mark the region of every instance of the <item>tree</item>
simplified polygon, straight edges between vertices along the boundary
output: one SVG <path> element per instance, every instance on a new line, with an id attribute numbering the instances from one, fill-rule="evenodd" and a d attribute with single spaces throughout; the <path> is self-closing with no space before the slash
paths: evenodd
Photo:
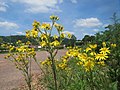
<path id="1" fill-rule="evenodd" d="M 112 19 L 111 17 L 112 21 L 113 19 L 113 24 L 109 25 L 106 27 L 105 28 L 106 30 L 100 33 L 97 33 L 95 36 L 95 40 L 92 42 L 96 42 L 100 45 L 101 42 L 107 42 L 108 45 L 111 45 L 113 43 L 117 45 L 115 49 L 111 50 L 111 54 L 109 60 L 106 61 L 106 63 L 109 67 L 109 73 L 111 77 L 111 79 L 113 82 L 117 82 L 118 90 L 120 90 L 120 21 L 119 23 L 120 19 L 119 20 L 114 12 Z"/>

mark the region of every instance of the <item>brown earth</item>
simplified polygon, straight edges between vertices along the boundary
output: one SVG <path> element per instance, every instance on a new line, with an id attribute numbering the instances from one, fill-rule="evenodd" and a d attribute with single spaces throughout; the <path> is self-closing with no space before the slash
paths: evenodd
<path id="1" fill-rule="evenodd" d="M 23 77 L 21 72 L 15 68 L 14 64 L 8 60 L 4 59 L 5 54 L 0 54 L 0 90 L 14 90 L 14 88 L 16 88 L 24 84 L 25 84 L 24 77 Z M 43 51 L 38 51 L 36 56 L 38 60 L 44 60 L 49 54 L 47 52 Z M 32 64 L 32 73 L 39 73 L 41 72 L 36 63 L 33 61 Z M 65 54 L 66 50 L 59 50 L 57 56 L 55 57 L 59 58 Z"/>

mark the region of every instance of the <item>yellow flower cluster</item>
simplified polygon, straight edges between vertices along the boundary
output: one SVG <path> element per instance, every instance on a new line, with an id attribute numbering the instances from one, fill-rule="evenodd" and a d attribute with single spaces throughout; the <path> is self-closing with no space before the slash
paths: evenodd
<path id="1" fill-rule="evenodd" d="M 67 59 L 68 59 L 72 58 L 73 60 L 73 58 L 77 60 L 77 63 L 76 64 L 83 67 L 86 71 L 90 71 L 94 69 L 93 68 L 97 65 L 101 65 L 104 66 L 105 64 L 104 60 L 105 61 L 108 57 L 108 54 L 110 54 L 110 52 L 109 48 L 106 47 L 106 43 L 104 42 L 102 43 L 103 47 L 99 49 L 99 52 L 97 52 L 96 48 L 97 50 L 97 44 L 92 44 L 94 45 L 90 44 L 92 45 L 88 45 L 88 47 L 84 48 L 77 48 L 79 47 L 70 48 L 66 53 L 65 57 L 67 57 Z M 64 61 L 62 65 L 61 63 L 61 67 L 65 68 L 64 67 Z M 65 60 L 68 61 L 69 63 L 69 61 L 70 60 Z M 65 63 L 67 66 L 67 62 Z"/>
<path id="2" fill-rule="evenodd" d="M 54 47 L 52 48 L 59 46 L 64 38 L 65 38 L 65 34 L 63 33 L 64 27 L 61 25 L 56 23 L 56 21 L 60 20 L 58 19 L 60 18 L 54 15 L 52 15 L 53 16 L 50 16 L 51 21 L 52 19 L 52 25 L 48 23 L 44 23 L 40 24 L 38 21 L 34 21 L 32 25 L 33 25 L 33 29 L 31 30 L 26 31 L 26 37 L 28 38 L 32 37 L 36 39 L 38 41 L 39 41 L 40 46 L 44 47 L 42 48 Z M 52 31 L 53 27 L 55 27 L 58 33 L 58 35 L 52 35 Z M 70 33 L 67 35 L 70 39 L 71 38 L 71 34 Z"/>
<path id="3" fill-rule="evenodd" d="M 54 20 L 54 22 L 59 20 L 59 17 L 54 15 L 51 15 L 50 18 L 53 22 Z"/>
<path id="4" fill-rule="evenodd" d="M 112 43 L 111 46 L 111 47 L 115 48 L 117 45 Z"/>
<path id="5" fill-rule="evenodd" d="M 64 27 L 62 25 L 58 24 L 54 24 L 54 25 L 59 32 L 64 30 Z"/>
<path id="6" fill-rule="evenodd" d="M 51 61 L 51 60 L 47 58 L 46 60 L 40 62 L 41 65 L 46 66 L 44 65 L 49 66 L 50 66 L 52 62 Z"/>
<path id="7" fill-rule="evenodd" d="M 64 56 L 61 58 L 61 62 L 57 64 L 57 68 L 59 68 L 63 70 L 67 70 L 68 68 L 67 67 L 67 63 L 68 61 L 66 56 Z"/>
<path id="8" fill-rule="evenodd" d="M 20 40 L 15 44 L 19 44 L 18 45 L 17 47 L 10 45 L 2 45 L 9 49 L 9 53 L 5 56 L 5 59 L 9 59 L 13 61 L 11 62 L 14 62 L 16 66 L 16 68 L 21 69 L 19 70 L 23 70 L 25 67 L 25 65 L 28 65 L 29 61 L 30 58 L 34 58 L 36 54 L 34 48 L 30 48 L 29 46 L 30 42 L 29 41 L 25 43 L 27 44 L 22 43 Z"/>
<path id="9" fill-rule="evenodd" d="M 46 30 L 50 30 L 51 28 L 50 24 L 46 23 L 43 23 L 41 26 L 41 28 Z"/>

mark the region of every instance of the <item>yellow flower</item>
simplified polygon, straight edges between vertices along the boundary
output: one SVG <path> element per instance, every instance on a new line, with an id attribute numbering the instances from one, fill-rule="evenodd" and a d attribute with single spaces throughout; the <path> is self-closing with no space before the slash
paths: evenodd
<path id="1" fill-rule="evenodd" d="M 40 45 L 43 47 L 47 45 L 45 41 L 42 41 L 41 43 L 40 41 Z"/>
<path id="2" fill-rule="evenodd" d="M 105 53 L 110 53 L 110 52 L 109 48 L 104 47 L 100 49 L 100 53 L 107 54 Z"/>
<path id="3" fill-rule="evenodd" d="M 41 34 L 40 36 L 42 40 L 45 39 L 47 39 L 47 34 Z"/>
<path id="4" fill-rule="evenodd" d="M 28 42 L 27 40 L 26 45 L 30 45 L 31 44 L 29 40 Z"/>
<path id="5" fill-rule="evenodd" d="M 10 51 L 12 51 L 16 48 L 13 46 L 11 46 L 9 50 Z"/>
<path id="6" fill-rule="evenodd" d="M 40 26 L 40 23 L 35 20 L 34 20 L 33 24 L 32 24 L 35 29 L 36 27 Z"/>
<path id="7" fill-rule="evenodd" d="M 64 69 L 68 66 L 67 65 L 66 63 L 62 63 L 58 64 L 58 67 L 62 69 Z"/>
<path id="8" fill-rule="evenodd" d="M 41 26 L 41 28 L 46 30 L 50 30 L 51 28 L 50 24 L 46 23 L 43 23 Z"/>
<path id="9" fill-rule="evenodd" d="M 76 64 L 79 65 L 83 65 L 83 62 L 80 61 Z"/>
<path id="10" fill-rule="evenodd" d="M 68 32 L 66 33 L 68 38 L 70 39 L 72 36 L 72 34 Z"/>
<path id="11" fill-rule="evenodd" d="M 86 48 L 86 52 L 93 50 L 92 49 L 88 47 Z"/>
<path id="12" fill-rule="evenodd" d="M 105 66 L 105 62 L 103 61 L 98 62 L 99 65 Z"/>
<path id="13" fill-rule="evenodd" d="M 106 60 L 108 58 L 107 54 L 99 53 L 101 54 L 96 54 L 95 59 L 100 60 Z"/>
<path id="14" fill-rule="evenodd" d="M 91 57 L 92 56 L 95 56 L 96 54 L 96 52 L 90 52 Z"/>
<path id="15" fill-rule="evenodd" d="M 57 46 L 61 45 L 60 44 L 60 42 L 56 40 L 52 42 L 51 45 L 56 47 Z"/>
<path id="16" fill-rule="evenodd" d="M 63 58 L 61 59 L 63 63 L 67 63 L 68 62 L 67 59 Z"/>
<path id="17" fill-rule="evenodd" d="M 76 57 L 80 54 L 79 53 L 77 50 L 73 50 L 71 53 L 71 56 Z"/>
<path id="18" fill-rule="evenodd" d="M 59 20 L 59 17 L 54 15 L 51 15 L 50 18 L 51 20 L 55 21 Z"/>
<path id="19" fill-rule="evenodd" d="M 116 46 L 116 44 L 111 44 L 111 47 L 115 48 Z"/>
<path id="20" fill-rule="evenodd" d="M 32 36 L 35 38 L 38 36 L 38 31 L 37 30 L 33 28 L 31 31 Z"/>
<path id="21" fill-rule="evenodd" d="M 97 44 L 93 44 L 95 45 L 89 45 L 89 47 L 93 49 L 97 48 Z"/>
<path id="22" fill-rule="evenodd" d="M 26 37 L 29 38 L 30 36 L 30 31 L 26 31 Z"/>
<path id="23" fill-rule="evenodd" d="M 53 36 L 54 40 L 58 39 L 58 37 L 59 36 L 55 35 Z"/>
<path id="24" fill-rule="evenodd" d="M 65 34 L 63 33 L 61 33 L 60 36 L 61 38 L 65 38 Z"/>
<path id="25" fill-rule="evenodd" d="M 67 51 L 66 54 L 66 56 L 70 57 L 71 55 L 70 51 Z"/>
<path id="26" fill-rule="evenodd" d="M 15 43 L 19 44 L 22 43 L 21 40 L 19 40 Z"/>
<path id="27" fill-rule="evenodd" d="M 88 71 L 92 70 L 95 64 L 93 61 L 86 61 L 84 65 L 82 66 L 84 66 L 86 71 Z"/>
<path id="28" fill-rule="evenodd" d="M 86 53 L 82 53 L 78 55 L 79 60 L 83 61 L 84 63 L 86 61 L 88 57 Z"/>
<path id="29" fill-rule="evenodd" d="M 42 66 L 47 65 L 47 66 L 51 65 L 51 63 L 50 59 L 47 58 L 47 59 L 41 62 L 41 65 L 44 65 Z"/>
<path id="30" fill-rule="evenodd" d="M 104 42 L 102 43 L 103 47 L 106 47 L 106 42 Z"/>
<path id="31" fill-rule="evenodd" d="M 64 29 L 64 27 L 62 25 L 58 24 L 54 24 L 54 25 L 58 31 L 63 31 Z"/>
<path id="32" fill-rule="evenodd" d="M 7 59 L 12 55 L 10 54 L 9 54 L 4 57 L 6 59 Z"/>

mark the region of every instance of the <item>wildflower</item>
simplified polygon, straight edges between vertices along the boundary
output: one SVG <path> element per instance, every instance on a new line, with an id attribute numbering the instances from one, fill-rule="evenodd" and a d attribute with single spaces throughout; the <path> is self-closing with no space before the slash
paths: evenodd
<path id="1" fill-rule="evenodd" d="M 41 34 L 40 36 L 42 40 L 45 39 L 46 41 L 47 37 L 47 34 Z"/>
<path id="2" fill-rule="evenodd" d="M 55 21 L 59 20 L 59 17 L 54 15 L 51 15 L 50 18 L 51 20 Z"/>
<path id="3" fill-rule="evenodd" d="M 64 30 L 64 27 L 62 25 L 58 24 L 54 24 L 54 25 L 59 32 Z"/>
<path id="4" fill-rule="evenodd" d="M 18 51 L 19 52 L 26 52 L 26 46 L 21 46 L 15 49 Z"/>
<path id="5" fill-rule="evenodd" d="M 99 53 L 101 54 L 96 54 L 95 59 L 100 60 L 106 60 L 108 58 L 107 54 Z"/>
<path id="6" fill-rule="evenodd" d="M 68 66 L 67 65 L 66 63 L 62 63 L 58 64 L 58 67 L 62 69 L 64 69 Z"/>
<path id="7" fill-rule="evenodd" d="M 67 51 L 66 54 L 66 56 L 70 57 L 71 55 L 70 51 Z"/>
<path id="8" fill-rule="evenodd" d="M 102 43 L 103 47 L 106 47 L 106 43 L 104 42 Z"/>
<path id="9" fill-rule="evenodd" d="M 107 54 L 105 53 L 110 53 L 110 52 L 109 48 L 103 47 L 105 48 L 101 48 L 100 51 L 100 53 Z"/>
<path id="10" fill-rule="evenodd" d="M 3 58 L 7 59 L 12 55 L 10 53 Z"/>
<path id="11" fill-rule="evenodd" d="M 96 52 L 90 52 L 91 57 L 92 56 L 95 56 L 96 54 Z"/>
<path id="12" fill-rule="evenodd" d="M 71 53 L 71 56 L 76 57 L 78 56 L 79 52 L 77 50 L 73 50 Z"/>
<path id="13" fill-rule="evenodd" d="M 40 45 L 43 47 L 47 45 L 45 41 L 42 41 L 41 43 L 40 41 Z"/>
<path id="14" fill-rule="evenodd" d="M 104 66 L 105 66 L 105 62 L 103 61 L 99 61 L 98 64 Z"/>
<path id="15" fill-rule="evenodd" d="M 44 65 L 42 66 L 47 65 L 47 66 L 51 65 L 51 63 L 50 59 L 47 58 L 47 59 L 41 62 L 41 65 Z"/>
<path id="16" fill-rule="evenodd" d="M 13 46 L 11 46 L 9 50 L 10 52 L 14 50 L 16 48 Z"/>
<path id="17" fill-rule="evenodd" d="M 41 26 L 41 28 L 46 30 L 50 30 L 51 28 L 50 24 L 46 23 L 43 23 Z"/>
<path id="18" fill-rule="evenodd" d="M 34 28 L 38 28 L 36 27 L 40 26 L 40 23 L 35 20 L 34 20 L 33 24 L 32 24 Z"/>
<path id="19" fill-rule="evenodd" d="M 21 40 L 19 40 L 15 43 L 19 44 L 22 43 Z"/>
<path id="20" fill-rule="evenodd" d="M 116 44 L 111 44 L 111 47 L 115 48 L 116 46 Z"/>
<path id="21" fill-rule="evenodd" d="M 28 42 L 27 40 L 26 45 L 30 45 L 31 44 L 29 40 Z"/>
<path id="22" fill-rule="evenodd" d="M 69 38 L 69 39 L 73 36 L 68 32 L 66 33 L 68 38 Z"/>
<path id="23" fill-rule="evenodd" d="M 61 45 L 60 44 L 60 42 L 56 40 L 52 42 L 51 45 L 56 47 L 57 46 Z"/>
<path id="24" fill-rule="evenodd" d="M 86 71 L 88 71 L 92 70 L 95 64 L 93 61 L 86 61 L 84 65 L 82 66 L 84 66 Z"/>
<path id="25" fill-rule="evenodd" d="M 31 31 L 32 36 L 35 38 L 38 36 L 38 32 L 34 27 Z"/>
<path id="26" fill-rule="evenodd" d="M 83 53 L 78 55 L 79 60 L 83 61 L 84 63 L 86 61 L 88 57 L 86 53 Z"/>
<path id="27" fill-rule="evenodd" d="M 53 36 L 54 40 L 58 39 L 58 37 L 59 36 L 55 35 Z"/>
<path id="28" fill-rule="evenodd" d="M 93 44 L 95 45 L 89 45 L 89 47 L 93 49 L 97 48 L 97 44 Z"/>
<path id="29" fill-rule="evenodd" d="M 60 36 L 61 38 L 65 38 L 65 34 L 63 33 L 61 33 Z"/>
<path id="30" fill-rule="evenodd" d="M 83 65 L 83 62 L 80 61 L 76 64 L 79 65 Z"/>
<path id="31" fill-rule="evenodd" d="M 29 38 L 30 36 L 30 31 L 26 31 L 26 37 Z"/>
<path id="32" fill-rule="evenodd" d="M 92 49 L 88 47 L 86 48 L 86 52 L 93 50 Z"/>

